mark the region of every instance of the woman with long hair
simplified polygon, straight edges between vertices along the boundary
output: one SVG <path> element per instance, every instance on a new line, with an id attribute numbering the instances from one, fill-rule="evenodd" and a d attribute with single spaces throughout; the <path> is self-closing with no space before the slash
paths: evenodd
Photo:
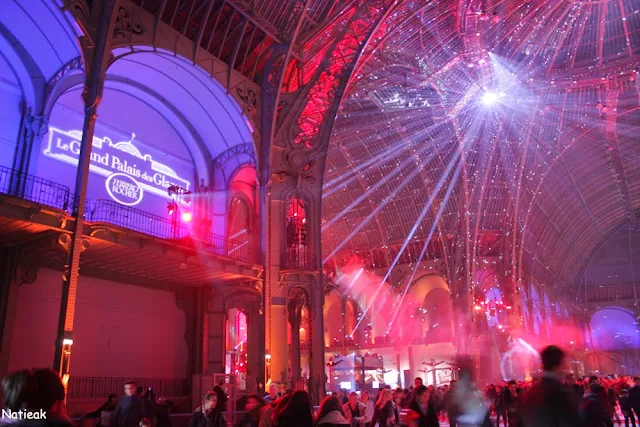
<path id="1" fill-rule="evenodd" d="M 385 389 L 380 392 L 376 405 L 375 405 L 373 417 L 370 425 L 375 426 L 377 422 L 379 427 L 389 427 L 397 425 L 399 422 L 399 418 L 395 410 L 392 398 L 392 391 L 389 389 Z"/>
<path id="2" fill-rule="evenodd" d="M 292 394 L 285 406 L 278 405 L 274 419 L 274 427 L 313 427 L 314 423 L 311 400 L 309 394 L 305 391 L 298 390 Z"/>
<path id="3" fill-rule="evenodd" d="M 336 397 L 329 395 L 321 402 L 318 413 L 316 427 L 320 426 L 327 427 L 349 426 L 349 422 L 345 418 L 341 405 Z"/>

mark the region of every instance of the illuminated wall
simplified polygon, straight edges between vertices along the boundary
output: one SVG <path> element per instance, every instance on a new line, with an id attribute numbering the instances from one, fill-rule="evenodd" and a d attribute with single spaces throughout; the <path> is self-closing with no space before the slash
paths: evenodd
<path id="1" fill-rule="evenodd" d="M 194 163 L 180 136 L 165 118 L 151 106 L 128 94 L 106 88 L 96 124 L 91 161 L 87 198 L 93 200 L 109 200 L 167 218 L 167 204 L 171 200 L 166 189 L 173 184 L 192 191 L 195 177 Z M 80 88 L 75 88 L 63 94 L 58 100 L 51 113 L 49 133 L 44 137 L 36 174 L 43 178 L 55 181 L 74 189 L 84 115 Z M 183 209 L 190 209 L 189 205 L 184 205 Z"/>
<path id="2" fill-rule="evenodd" d="M 81 276 L 77 295 L 71 375 L 93 377 L 186 378 L 187 346 L 185 339 L 185 314 L 176 306 L 175 293 L 115 283 Z M 61 295 L 61 273 L 50 270 L 39 270 L 36 283 L 20 286 L 10 354 L 9 371 L 25 368 L 50 366 L 53 361 L 55 336 Z"/>
<path id="3" fill-rule="evenodd" d="M 594 350 L 607 351 L 630 349 L 640 349 L 640 332 L 636 321 L 632 313 L 626 310 L 618 308 L 606 308 L 600 310 L 593 315 L 590 322 L 592 343 Z"/>
<path id="4" fill-rule="evenodd" d="M 0 166 L 11 167 L 14 155 L 21 122 L 21 114 L 20 105 L 23 99 L 22 91 L 19 81 L 12 68 L 0 51 Z"/>

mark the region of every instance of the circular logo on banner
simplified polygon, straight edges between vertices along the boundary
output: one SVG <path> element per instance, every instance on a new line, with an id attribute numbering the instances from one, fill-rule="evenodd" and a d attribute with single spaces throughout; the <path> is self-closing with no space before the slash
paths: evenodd
<path id="1" fill-rule="evenodd" d="M 139 183 L 135 179 L 128 175 L 121 173 L 114 173 L 107 178 L 106 183 L 106 188 L 109 195 L 112 199 L 121 204 L 128 206 L 134 206 L 141 202 L 143 197 L 143 190 Z"/>

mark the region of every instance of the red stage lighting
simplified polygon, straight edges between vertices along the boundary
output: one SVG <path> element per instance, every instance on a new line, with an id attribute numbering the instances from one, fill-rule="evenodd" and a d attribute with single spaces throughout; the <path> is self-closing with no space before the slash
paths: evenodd
<path id="1" fill-rule="evenodd" d="M 169 202 L 167 207 L 168 211 L 168 215 L 172 215 L 176 212 L 177 208 L 177 206 L 175 202 Z"/>

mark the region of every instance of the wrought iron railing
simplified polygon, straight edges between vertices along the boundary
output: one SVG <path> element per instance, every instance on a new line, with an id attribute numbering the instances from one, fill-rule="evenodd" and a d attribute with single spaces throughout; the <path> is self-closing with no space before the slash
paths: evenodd
<path id="1" fill-rule="evenodd" d="M 197 230 L 197 223 L 186 224 L 176 218 L 168 218 L 155 215 L 108 200 L 86 200 L 85 220 L 91 222 L 99 222 L 119 226 L 145 234 L 162 239 L 178 241 L 184 244 L 190 245 L 197 249 L 251 263 L 258 263 L 258 252 L 254 245 L 250 245 L 248 241 L 237 241 L 202 230 Z M 42 178 L 20 172 L 0 165 L 0 193 L 28 200 L 51 207 L 71 212 L 73 207 L 73 195 L 68 187 Z"/>
<path id="2" fill-rule="evenodd" d="M 155 215 L 108 200 L 97 200 L 95 201 L 88 201 L 84 220 L 92 222 L 106 223 L 122 227 L 165 240 L 172 240 L 191 246 L 197 249 L 243 261 L 253 263 L 257 263 L 257 252 L 254 247 L 247 242 L 236 241 L 208 232 L 198 231 L 197 222 L 186 224 L 176 218 L 163 217 Z"/>
<path id="3" fill-rule="evenodd" d="M 2 166 L 0 166 L 0 193 L 18 197 L 51 207 L 63 210 L 67 210 L 70 206 L 71 198 L 71 193 L 69 188 L 63 185 L 38 177 L 24 173 Z"/>
<path id="4" fill-rule="evenodd" d="M 190 396 L 191 392 L 186 379 L 168 379 L 146 378 L 124 378 L 102 377 L 80 377 L 70 376 L 68 388 L 68 397 L 107 397 L 111 394 L 122 395 L 125 382 L 132 379 L 139 386 L 146 388 L 151 386 L 157 396 L 169 396 L 173 397 L 186 396 Z"/>

